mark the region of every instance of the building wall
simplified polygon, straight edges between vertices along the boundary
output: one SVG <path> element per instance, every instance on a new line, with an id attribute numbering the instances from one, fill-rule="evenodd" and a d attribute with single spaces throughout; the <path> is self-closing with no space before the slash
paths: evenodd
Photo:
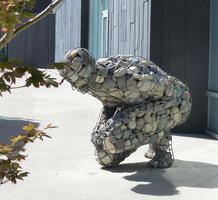
<path id="1" fill-rule="evenodd" d="M 216 0 L 211 0 L 211 11 L 210 32 L 210 50 L 209 67 L 209 71 L 208 92 L 208 128 L 207 132 L 218 139 L 218 120 L 217 122 L 218 116 L 218 66 L 218 55 L 217 57 L 218 51 L 218 13 L 217 15 L 218 9 L 218 1 Z"/>
<path id="2" fill-rule="evenodd" d="M 189 118 L 186 123 L 174 130 L 178 132 L 205 133 L 207 126 L 207 110 L 208 105 L 206 92 L 208 87 L 208 72 L 209 50 L 209 32 L 210 10 L 210 0 L 156 0 L 152 0 L 151 19 L 151 59 L 167 72 L 172 75 L 178 78 L 189 86 L 192 96 L 192 110 Z"/>
<path id="3" fill-rule="evenodd" d="M 41 68 L 49 67 L 48 66 L 49 64 L 54 62 L 55 32 L 55 16 L 54 14 L 50 14 L 44 18 L 37 23 L 33 25 L 16 36 L 8 45 L 8 57 L 22 58 L 21 59 L 25 62 L 23 63 L 27 64 Z"/>
<path id="4" fill-rule="evenodd" d="M 66 52 L 73 48 L 80 46 L 81 42 L 81 0 L 65 0 L 61 5 L 54 10 L 53 14 L 50 14 L 40 21 L 32 26 L 25 30 L 21 33 L 9 43 L 8 48 L 8 56 L 13 57 L 22 58 L 26 64 L 28 64 L 42 68 L 47 68 L 50 63 L 62 61 Z M 39 12 L 47 6 L 52 0 L 47 0 L 42 3 L 41 1 L 37 0 L 35 9 L 33 11 Z"/>
<path id="5" fill-rule="evenodd" d="M 55 33 L 55 62 L 58 62 L 63 60 L 64 56 L 70 49 L 75 48 L 80 46 L 81 42 L 81 0 L 66 0 L 53 12 L 56 14 Z"/>
<path id="6" fill-rule="evenodd" d="M 8 45 L 8 57 L 12 57 L 21 58 L 24 62 L 24 63 L 42 68 L 43 67 L 47 67 L 49 63 L 54 62 L 54 50 L 55 28 L 54 30 L 55 24 L 55 14 L 50 14 L 39 22 L 33 25 L 16 36 Z M 43 2 L 40 0 L 36 0 L 35 6 L 32 12 L 37 14 L 47 7 L 51 0 L 44 0 Z"/>
<path id="7" fill-rule="evenodd" d="M 31 11 L 34 13 L 38 13 L 45 9 L 49 4 L 50 2 L 51 4 L 52 0 L 35 0 L 35 5 L 33 10 Z"/>
<path id="8" fill-rule="evenodd" d="M 151 0 L 110 0 L 109 9 L 109 55 L 122 54 L 130 54 L 144 57 L 149 59 L 150 39 L 150 8 Z"/>

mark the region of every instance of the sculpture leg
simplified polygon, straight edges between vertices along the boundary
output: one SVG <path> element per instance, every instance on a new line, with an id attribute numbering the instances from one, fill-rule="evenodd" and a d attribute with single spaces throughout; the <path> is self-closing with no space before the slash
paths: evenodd
<path id="1" fill-rule="evenodd" d="M 149 144 L 149 146 L 148 150 L 145 154 L 145 157 L 151 159 L 155 156 L 156 146 L 158 144 Z"/>
<path id="2" fill-rule="evenodd" d="M 154 144 L 153 145 L 153 149 L 155 152 L 155 154 L 151 161 L 148 162 L 148 166 L 150 167 L 159 168 L 164 168 L 169 167 L 173 164 L 174 158 L 172 147 L 172 136 L 170 135 L 170 131 L 166 131 L 163 137 L 162 137 L 158 143 Z"/>
<path id="3" fill-rule="evenodd" d="M 116 166 L 132 153 L 137 149 L 130 149 L 126 151 L 115 152 L 117 151 L 111 152 L 105 145 L 105 143 L 106 139 L 109 143 L 107 135 L 106 137 L 105 134 L 105 123 L 108 119 L 108 118 L 111 114 L 105 109 L 101 112 L 100 120 L 92 134 L 92 136 L 91 140 L 95 147 L 95 158 L 97 162 L 101 165 L 105 167 L 109 167 Z M 110 135 L 113 133 L 109 132 L 106 134 Z M 122 138 L 121 141 L 122 143 Z"/>

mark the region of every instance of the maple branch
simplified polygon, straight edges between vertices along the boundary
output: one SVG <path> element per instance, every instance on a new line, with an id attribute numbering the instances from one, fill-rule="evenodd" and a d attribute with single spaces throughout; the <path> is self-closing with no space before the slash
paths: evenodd
<path id="1" fill-rule="evenodd" d="M 46 16 L 55 8 L 61 3 L 65 0 L 56 0 L 48 5 L 43 11 L 34 17 L 28 20 L 28 21 L 14 29 L 15 30 L 9 29 L 7 33 L 6 32 L 0 40 L 0 49 L 2 48 L 11 40 L 18 34 L 30 26 L 36 23 L 42 19 Z"/>
<path id="2" fill-rule="evenodd" d="M 31 19 L 29 20 L 25 23 L 18 27 L 13 31 L 14 35 L 16 35 L 30 26 L 36 23 L 46 16 L 55 8 L 62 2 L 65 0 L 57 0 L 55 1 L 50 4 L 40 13 Z"/>
<path id="3" fill-rule="evenodd" d="M 9 29 L 8 32 L 3 35 L 0 40 L 0 49 L 1 49 L 5 46 L 6 46 L 8 42 L 12 39 L 13 39 L 13 29 Z"/>

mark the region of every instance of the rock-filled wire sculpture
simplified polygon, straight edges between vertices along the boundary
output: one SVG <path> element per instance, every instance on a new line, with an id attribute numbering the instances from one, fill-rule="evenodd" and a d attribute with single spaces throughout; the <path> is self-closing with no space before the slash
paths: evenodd
<path id="1" fill-rule="evenodd" d="M 60 74 L 71 83 L 72 87 L 83 93 L 88 93 L 101 101 L 103 105 L 99 120 L 91 136 L 91 140 L 95 147 L 95 156 L 97 161 L 102 165 L 106 167 L 111 167 L 117 165 L 142 145 L 149 144 L 149 149 L 145 156 L 151 159 L 148 163 L 148 166 L 161 168 L 166 167 L 170 167 L 173 163 L 174 157 L 171 144 L 172 138 L 170 132 L 171 129 L 185 122 L 190 114 L 191 106 L 191 96 L 188 87 L 183 83 L 174 77 L 169 75 L 152 62 L 143 58 L 132 56 L 119 55 L 106 58 L 101 58 L 96 61 L 92 55 L 86 49 L 78 48 L 68 52 L 66 56 L 67 62 L 63 70 L 60 70 Z"/>

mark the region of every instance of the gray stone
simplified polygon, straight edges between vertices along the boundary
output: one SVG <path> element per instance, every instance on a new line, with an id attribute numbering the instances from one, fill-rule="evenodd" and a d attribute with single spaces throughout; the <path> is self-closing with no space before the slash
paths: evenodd
<path id="1" fill-rule="evenodd" d="M 70 75 L 68 75 L 71 81 L 74 82 L 78 80 L 79 78 L 79 76 L 77 72 L 75 72 Z"/>
<path id="2" fill-rule="evenodd" d="M 173 107 L 171 110 L 171 115 L 175 122 L 177 122 L 177 123 L 181 121 L 182 117 L 182 116 L 179 109 L 177 107 Z"/>
<path id="3" fill-rule="evenodd" d="M 130 137 L 131 133 L 131 131 L 130 130 L 126 130 L 125 132 L 124 130 L 123 137 L 124 139 L 128 139 Z"/>
<path id="4" fill-rule="evenodd" d="M 127 73 L 130 74 L 135 74 L 139 73 L 139 69 L 135 66 L 131 66 L 127 69 Z"/>
<path id="5" fill-rule="evenodd" d="M 137 82 L 133 79 L 128 78 L 127 81 L 127 89 L 130 91 L 137 91 Z"/>
<path id="6" fill-rule="evenodd" d="M 108 165 L 108 164 L 112 163 L 113 159 L 111 155 L 108 155 L 102 158 L 101 159 L 100 161 L 104 163 L 104 165 Z"/>
<path id="7" fill-rule="evenodd" d="M 140 92 L 136 90 L 137 91 L 131 91 L 133 92 L 129 91 L 127 91 L 123 94 L 127 97 L 125 98 L 132 99 L 136 99 L 140 97 Z"/>
<path id="8" fill-rule="evenodd" d="M 139 145 L 139 140 L 136 138 L 135 137 L 132 141 L 132 144 L 136 146 Z"/>
<path id="9" fill-rule="evenodd" d="M 103 83 L 104 81 L 104 77 L 102 76 L 97 76 L 95 80 L 96 83 Z"/>
<path id="10" fill-rule="evenodd" d="M 122 150 L 124 150 L 125 146 L 125 141 L 121 139 L 119 139 L 116 144 L 116 148 Z"/>
<path id="11" fill-rule="evenodd" d="M 128 141 L 125 141 L 125 148 L 128 149 L 131 145 L 131 141 L 130 140 L 126 140 Z"/>
<path id="12" fill-rule="evenodd" d="M 135 129 L 136 127 L 136 122 L 134 118 L 132 118 L 128 123 L 128 125 L 127 125 L 129 129 Z"/>
<path id="13" fill-rule="evenodd" d="M 114 88 L 116 86 L 115 82 L 110 79 L 111 78 L 106 78 L 103 84 L 103 87 L 106 88 Z"/>
<path id="14" fill-rule="evenodd" d="M 143 92 L 147 92 L 147 91 L 152 89 L 154 86 L 155 85 L 153 81 L 147 80 L 141 80 L 143 81 L 139 81 L 138 86 L 139 90 Z"/>
<path id="15" fill-rule="evenodd" d="M 122 78 L 117 78 L 116 80 L 118 88 L 123 89 L 127 88 L 127 82 L 125 78 L 121 77 Z"/>
<path id="16" fill-rule="evenodd" d="M 120 98 L 124 96 L 122 95 L 124 95 L 122 91 L 118 90 L 116 91 L 115 91 L 108 93 L 112 96 L 115 96 L 113 97 Z"/>
<path id="17" fill-rule="evenodd" d="M 148 123 L 150 124 L 145 124 L 143 128 L 142 129 L 143 132 L 148 133 L 152 131 L 153 129 L 152 124 Z"/>
<path id="18" fill-rule="evenodd" d="M 115 69 L 114 76 L 117 77 L 121 77 L 125 76 L 126 72 L 127 74 L 127 69 L 125 67 L 122 67 L 118 68 L 116 71 Z"/>
<path id="19" fill-rule="evenodd" d="M 142 133 L 140 132 L 139 132 L 136 134 L 140 144 L 143 144 L 144 142 L 144 137 Z"/>
<path id="20" fill-rule="evenodd" d="M 104 144 L 106 149 L 107 150 L 111 153 L 116 153 L 116 148 L 114 144 L 110 142 L 109 138 L 107 138 L 104 140 Z"/>
<path id="21" fill-rule="evenodd" d="M 75 83 L 75 85 L 78 89 L 79 88 L 87 83 L 82 79 L 78 79 Z"/>
<path id="22" fill-rule="evenodd" d="M 143 118 L 138 118 L 136 121 L 136 129 L 141 129 L 143 127 L 144 123 L 144 122 Z"/>

